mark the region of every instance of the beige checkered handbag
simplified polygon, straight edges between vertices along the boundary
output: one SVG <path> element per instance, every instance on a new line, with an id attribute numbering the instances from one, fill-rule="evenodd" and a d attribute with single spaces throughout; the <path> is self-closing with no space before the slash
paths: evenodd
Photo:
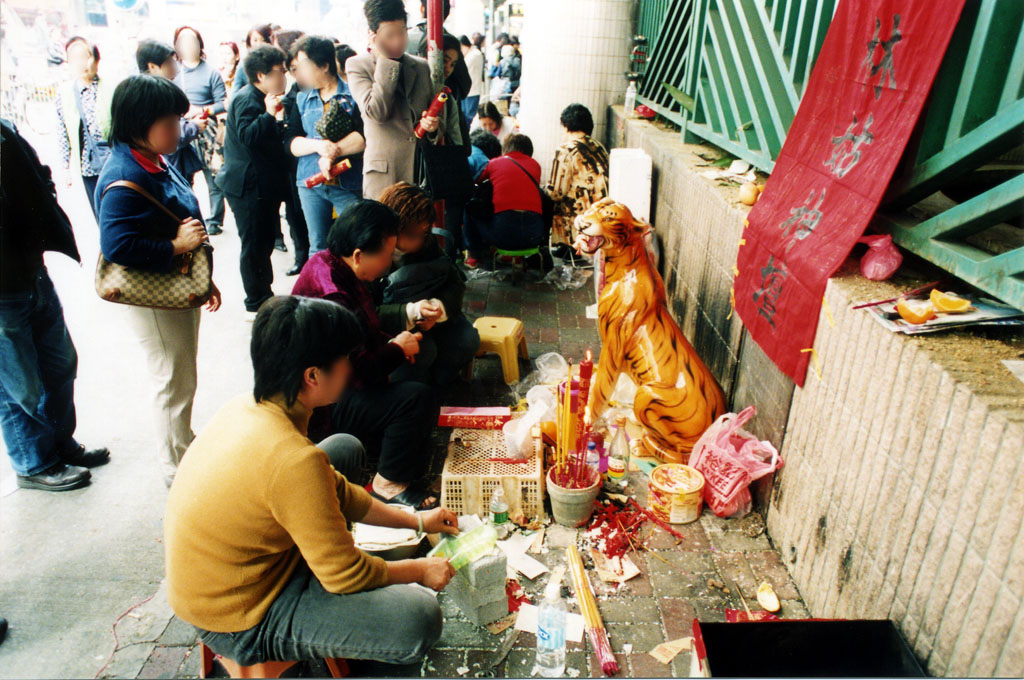
<path id="1" fill-rule="evenodd" d="M 208 244 L 203 244 L 194 250 L 174 257 L 174 266 L 170 272 L 155 272 L 120 265 L 109 261 L 100 252 L 95 277 L 95 288 L 100 297 L 107 301 L 136 306 L 161 309 L 189 309 L 199 307 L 208 301 L 212 293 L 213 248 Z M 156 205 L 178 225 L 181 220 L 142 187 L 132 181 L 118 180 L 105 187 L 104 192 L 115 186 L 126 187 L 138 193 Z"/>

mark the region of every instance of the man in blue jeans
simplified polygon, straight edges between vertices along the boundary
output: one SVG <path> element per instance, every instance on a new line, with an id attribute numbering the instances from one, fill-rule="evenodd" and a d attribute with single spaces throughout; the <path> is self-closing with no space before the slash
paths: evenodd
<path id="1" fill-rule="evenodd" d="M 109 462 L 108 449 L 89 451 L 73 439 L 76 423 L 73 393 L 77 367 L 77 354 L 64 321 L 61 305 L 43 262 L 43 251 L 61 252 L 77 261 L 81 261 L 68 217 L 58 205 L 49 168 L 41 164 L 35 152 L 7 120 L 0 122 L 0 319 L 0 423 L 8 453 L 20 488 L 60 491 L 78 488 L 90 482 L 89 468 Z"/>

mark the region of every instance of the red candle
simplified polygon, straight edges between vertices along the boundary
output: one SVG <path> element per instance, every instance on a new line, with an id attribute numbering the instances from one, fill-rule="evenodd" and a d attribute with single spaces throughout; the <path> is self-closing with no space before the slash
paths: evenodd
<path id="1" fill-rule="evenodd" d="M 584 439 L 585 431 L 585 418 L 589 396 L 590 385 L 593 369 L 592 355 L 589 349 L 585 359 L 580 363 L 579 382 L 579 393 L 578 402 L 576 439 L 577 443 L 577 450 L 585 453 L 586 443 Z"/>
<path id="2" fill-rule="evenodd" d="M 446 102 L 451 91 L 448 87 L 443 87 L 441 91 L 436 96 L 432 101 L 425 113 L 429 117 L 435 117 L 439 115 Z M 417 138 L 421 138 L 426 134 L 426 130 L 418 122 L 413 132 Z"/>

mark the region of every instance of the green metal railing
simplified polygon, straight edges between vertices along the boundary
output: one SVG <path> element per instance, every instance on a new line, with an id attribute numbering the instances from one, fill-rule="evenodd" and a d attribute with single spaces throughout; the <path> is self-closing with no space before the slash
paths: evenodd
<path id="1" fill-rule="evenodd" d="M 1024 177 L 1010 165 L 999 182 L 956 197 L 959 203 L 917 221 L 900 211 L 937 192 L 980 176 L 979 172 L 1024 141 L 1024 0 L 967 0 L 921 120 L 886 196 L 878 222 L 890 229 L 897 243 L 1010 304 L 1024 309 L 1024 241 L 1019 220 L 1024 202 Z M 648 38 L 649 60 L 637 99 L 681 127 L 686 142 L 707 141 L 769 173 L 797 109 L 838 0 L 639 0 L 637 31 Z"/>
<path id="2" fill-rule="evenodd" d="M 1024 142 L 1024 3 L 1019 0 L 968 0 L 933 86 L 929 102 L 899 170 L 890 185 L 884 207 L 876 219 L 890 230 L 895 242 L 983 290 L 1024 310 L 1024 232 L 1020 220 L 1024 206 L 1024 183 L 1019 152 L 1013 162 L 995 165 L 999 158 Z M 943 189 L 960 201 L 921 220 L 900 211 Z M 969 182 L 966 192 L 956 190 Z"/>
<path id="3" fill-rule="evenodd" d="M 784 140 L 835 8 L 836 0 L 641 0 L 637 30 L 648 38 L 650 59 L 638 99 L 682 127 L 688 141 L 707 140 L 765 171 L 770 171 Z M 690 101 L 673 96 L 672 88 L 683 93 Z"/>

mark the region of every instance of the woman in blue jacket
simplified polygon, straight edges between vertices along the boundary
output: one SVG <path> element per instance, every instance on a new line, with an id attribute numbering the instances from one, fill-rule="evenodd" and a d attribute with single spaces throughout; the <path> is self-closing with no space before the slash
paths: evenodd
<path id="1" fill-rule="evenodd" d="M 292 155 L 298 159 L 296 178 L 302 210 L 308 227 L 311 255 L 326 248 L 327 235 L 333 222 L 332 212 L 340 215 L 349 204 L 361 198 L 363 190 L 362 153 L 365 148 L 362 118 L 347 83 L 339 76 L 333 41 L 323 37 L 305 36 L 293 45 L 295 76 L 301 88 L 287 124 L 288 136 L 285 142 Z M 327 140 L 317 130 L 317 124 L 335 100 L 342 109 L 338 114 L 344 134 L 339 140 Z M 345 158 L 349 160 L 351 168 L 329 181 L 312 188 L 305 187 L 304 179 L 324 171 Z"/>
<path id="2" fill-rule="evenodd" d="M 119 84 L 112 97 L 110 139 L 113 151 L 99 178 L 95 198 L 98 207 L 101 251 L 107 260 L 126 267 L 149 271 L 170 272 L 175 256 L 192 250 L 208 240 L 197 200 L 187 180 L 163 158 L 177 149 L 180 132 L 180 117 L 189 110 L 188 98 L 170 80 L 137 74 Z M 160 457 L 165 469 L 165 480 L 169 486 L 177 465 L 194 436 L 191 426 L 191 414 L 197 381 L 196 362 L 200 309 L 177 310 L 124 306 L 125 315 L 145 351 L 155 393 L 153 410 Z M 181 220 L 176 225 L 156 206 L 132 188 L 109 185 L 121 179 L 136 183 Z M 221 305 L 220 291 L 213 285 L 213 294 L 205 309 L 215 312 Z"/>

